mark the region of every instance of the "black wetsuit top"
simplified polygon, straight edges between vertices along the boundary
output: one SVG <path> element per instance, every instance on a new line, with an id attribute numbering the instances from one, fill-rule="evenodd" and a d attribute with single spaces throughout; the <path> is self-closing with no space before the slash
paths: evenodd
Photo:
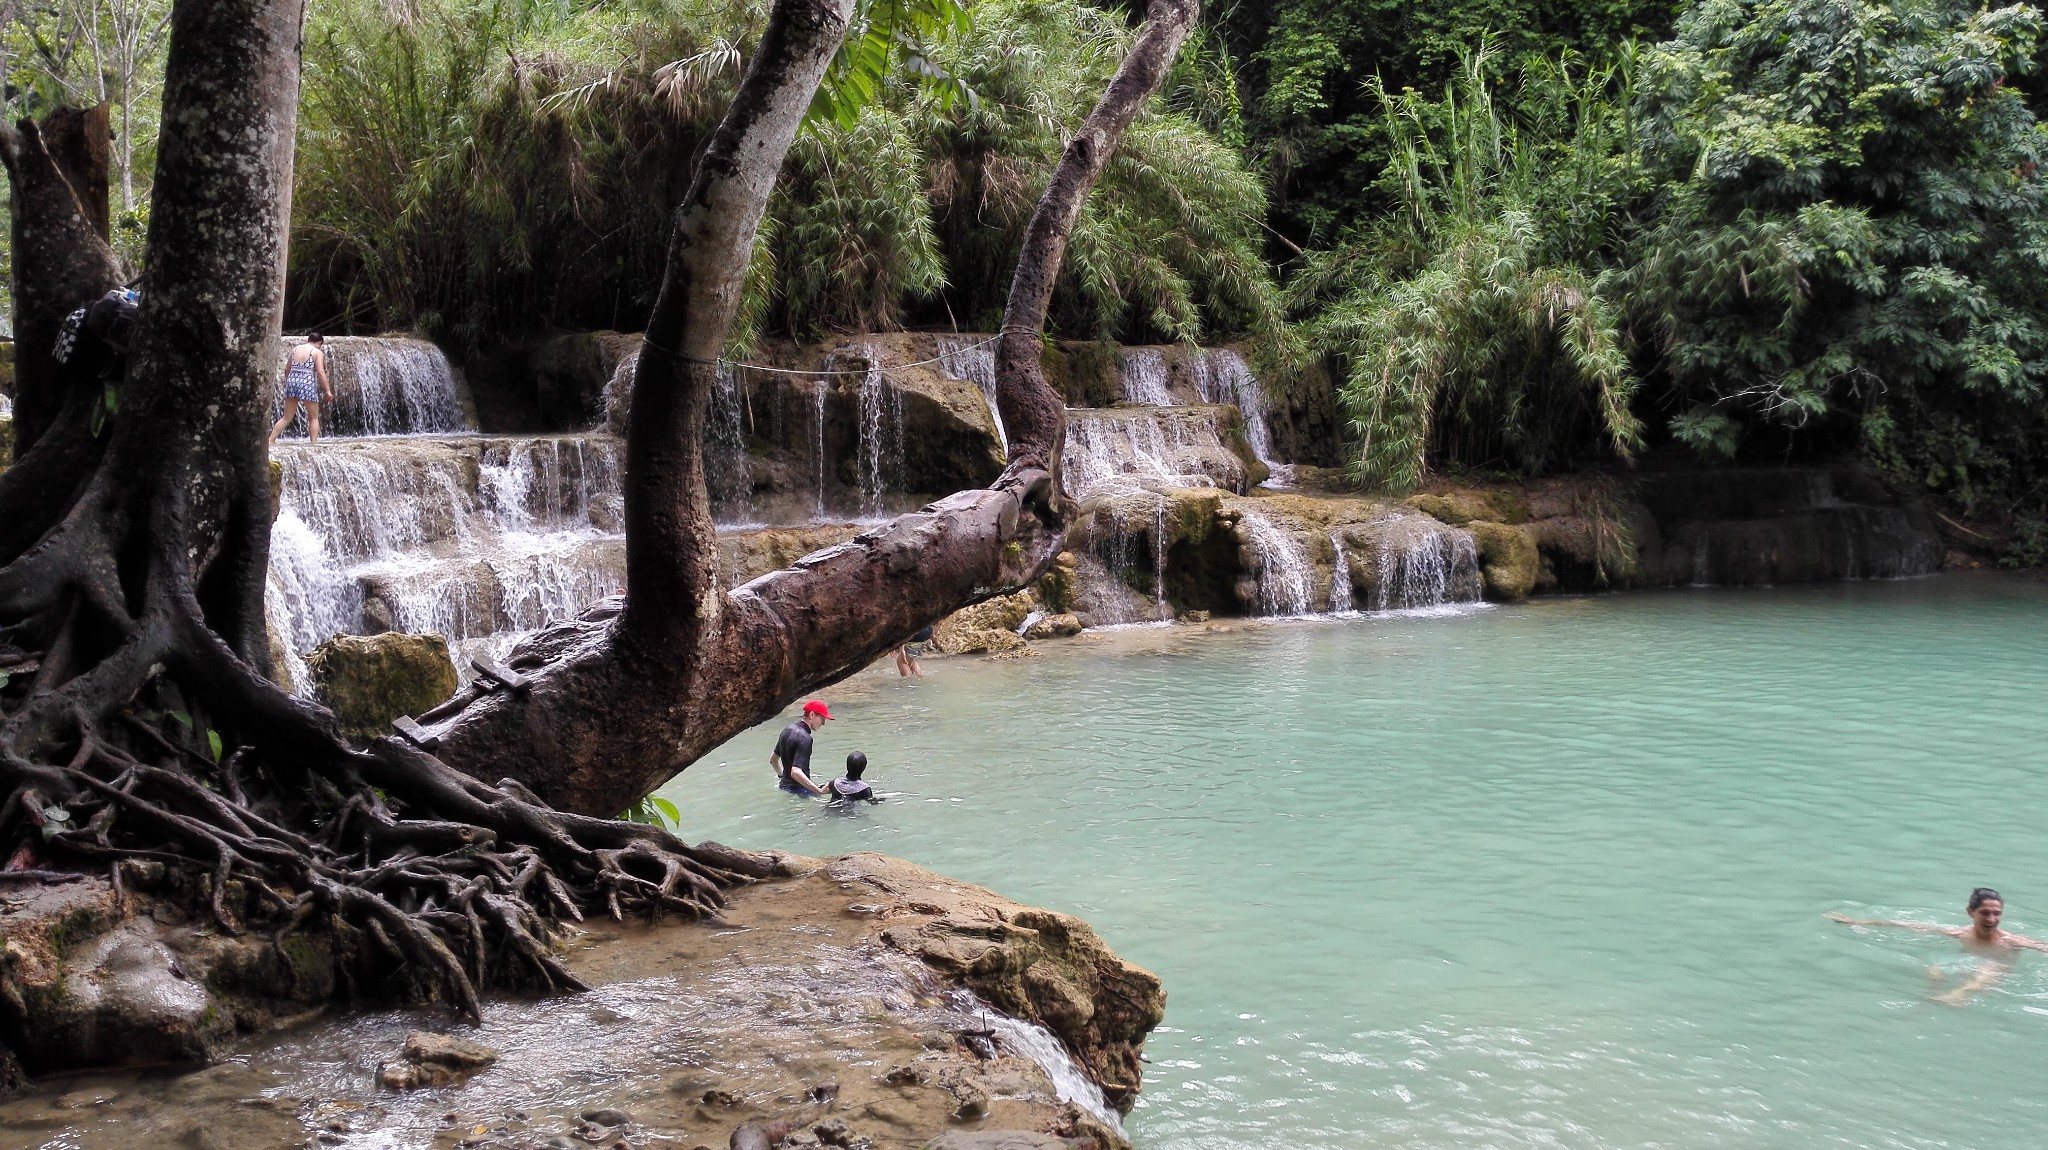
<path id="1" fill-rule="evenodd" d="M 829 788 L 831 800 L 879 802 L 873 791 L 865 781 L 846 778 L 833 780 Z"/>
<path id="2" fill-rule="evenodd" d="M 789 773 L 792 768 L 802 769 L 809 778 L 813 738 L 813 731 L 801 720 L 792 723 L 781 732 L 773 752 L 781 764 L 780 785 L 782 789 L 798 793 L 810 793 L 791 778 Z"/>

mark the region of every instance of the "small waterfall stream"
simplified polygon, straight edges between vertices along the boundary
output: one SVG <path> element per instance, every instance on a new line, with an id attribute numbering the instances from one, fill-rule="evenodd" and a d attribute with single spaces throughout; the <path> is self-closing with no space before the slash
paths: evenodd
<path id="1" fill-rule="evenodd" d="M 623 581 L 622 444 L 609 436 L 564 436 L 323 442 L 318 445 L 278 444 L 272 456 L 285 465 L 280 512 L 274 532 L 267 609 L 296 677 L 304 669 L 294 661 L 335 633 L 360 631 L 366 622 L 399 630 L 438 632 L 457 645 L 533 629 L 580 611 Z"/>
<path id="2" fill-rule="evenodd" d="M 902 397 L 900 391 L 890 384 L 884 371 L 882 351 L 872 344 L 863 344 L 858 349 L 867 364 L 858 391 L 858 429 L 859 475 L 862 511 L 869 516 L 879 516 L 884 510 L 883 497 L 893 484 L 900 486 L 904 454 Z"/>
<path id="3" fill-rule="evenodd" d="M 1252 508 L 1240 506 L 1241 522 L 1258 558 L 1256 612 L 1263 616 L 1295 617 L 1313 614 L 1314 569 L 1306 553 L 1290 533 L 1282 529 L 1264 514 Z"/>
<path id="4" fill-rule="evenodd" d="M 1007 452 L 1008 442 L 997 400 L 997 381 L 994 345 L 985 337 L 940 336 L 936 341 L 941 369 L 947 376 L 975 383 L 982 393 L 994 421 L 1000 444 Z"/>
<path id="5" fill-rule="evenodd" d="M 1330 614 L 1344 614 L 1352 611 L 1354 593 L 1351 568 L 1342 536 L 1339 532 L 1332 531 L 1329 536 L 1333 549 L 1332 576 L 1328 609 Z"/>
<path id="6" fill-rule="evenodd" d="M 1127 350 L 1120 356 L 1119 384 L 1123 400 L 1128 403 L 1156 407 L 1172 406 L 1176 403 L 1168 387 L 1168 370 L 1164 355 L 1159 349 L 1142 347 Z"/>
<path id="7" fill-rule="evenodd" d="M 1269 486 L 1289 486 L 1292 481 L 1292 466 L 1274 459 L 1271 431 L 1267 420 L 1264 388 L 1241 356 L 1230 348 L 1206 349 L 1192 358 L 1191 365 L 1200 395 L 1205 402 L 1237 406 L 1244 423 L 1247 439 L 1256 457 L 1268 466 L 1271 476 L 1265 483 Z"/>
<path id="8" fill-rule="evenodd" d="M 334 403 L 322 405 L 323 436 L 347 437 L 459 433 L 469 429 L 455 374 L 443 351 L 429 341 L 407 337 L 337 337 L 326 340 L 329 379 L 334 391 Z M 281 387 L 276 387 L 277 395 L 272 401 L 273 417 L 282 410 Z M 285 434 L 293 439 L 302 436 L 303 422 Z M 305 341 L 290 336 L 284 341 L 287 349 Z"/>

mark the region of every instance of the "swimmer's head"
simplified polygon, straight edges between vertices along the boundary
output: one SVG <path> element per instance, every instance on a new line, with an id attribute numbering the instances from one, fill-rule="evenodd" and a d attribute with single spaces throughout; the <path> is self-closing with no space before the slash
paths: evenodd
<path id="1" fill-rule="evenodd" d="M 1996 890 L 1986 887 L 1979 887 L 1972 891 L 1967 905 L 1967 909 L 1972 919 L 1980 928 L 1989 929 L 1997 927 L 2002 917 L 2002 897 Z"/>
<path id="2" fill-rule="evenodd" d="M 847 755 L 846 766 L 846 774 L 849 779 L 860 780 L 867 765 L 867 759 L 863 752 L 855 751 Z"/>

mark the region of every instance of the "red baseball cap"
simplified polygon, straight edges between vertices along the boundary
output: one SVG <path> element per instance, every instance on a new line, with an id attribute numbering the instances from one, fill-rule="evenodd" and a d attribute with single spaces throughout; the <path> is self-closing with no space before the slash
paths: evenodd
<path id="1" fill-rule="evenodd" d="M 804 714 L 816 714 L 829 721 L 834 718 L 830 713 L 825 703 L 818 700 L 811 700 L 804 705 L 803 710 Z"/>

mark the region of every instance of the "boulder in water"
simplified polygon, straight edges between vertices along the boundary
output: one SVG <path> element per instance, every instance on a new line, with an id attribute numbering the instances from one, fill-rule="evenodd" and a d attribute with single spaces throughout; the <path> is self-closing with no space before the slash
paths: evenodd
<path id="1" fill-rule="evenodd" d="M 1036 604 L 1029 591 L 991 599 L 956 612 L 934 627 L 932 646 L 938 653 L 950 655 L 977 653 L 1000 654 L 1019 650 L 1028 646 L 1017 632 Z"/>
<path id="2" fill-rule="evenodd" d="M 1043 615 L 1031 622 L 1024 632 L 1023 637 L 1027 640 L 1039 640 L 1047 638 L 1072 636 L 1079 633 L 1083 628 L 1078 616 L 1070 613 L 1056 613 Z"/>
<path id="3" fill-rule="evenodd" d="M 402 715 L 418 715 L 452 696 L 460 684 L 446 641 L 441 635 L 389 632 L 372 636 L 336 636 L 314 650 L 306 660 L 317 698 L 334 713 L 344 735 L 365 739 L 387 733 L 392 720 Z"/>

